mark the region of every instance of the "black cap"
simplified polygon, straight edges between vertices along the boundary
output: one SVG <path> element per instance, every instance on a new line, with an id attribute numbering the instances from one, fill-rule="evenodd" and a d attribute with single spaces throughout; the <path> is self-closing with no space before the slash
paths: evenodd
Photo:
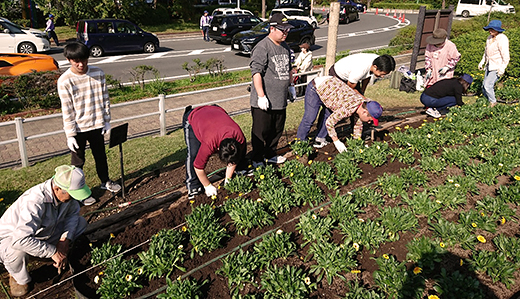
<path id="1" fill-rule="evenodd" d="M 294 28 L 294 26 L 290 24 L 289 24 L 288 20 L 283 14 L 279 13 L 276 13 L 272 15 L 269 20 L 269 25 L 277 28 L 281 30 L 284 30 Z"/>

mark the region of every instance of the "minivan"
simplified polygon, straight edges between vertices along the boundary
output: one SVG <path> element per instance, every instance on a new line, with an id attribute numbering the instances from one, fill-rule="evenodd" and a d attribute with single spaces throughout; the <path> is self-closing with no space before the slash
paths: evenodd
<path id="1" fill-rule="evenodd" d="M 262 22 L 261 18 L 247 14 L 237 14 L 235 15 L 218 15 L 214 16 L 210 24 L 209 34 L 208 32 L 209 37 L 219 43 L 230 44 L 233 37 L 237 32 L 248 30 Z"/>
<path id="2" fill-rule="evenodd" d="M 270 14 L 270 18 L 273 14 L 277 13 L 281 13 L 288 19 L 294 19 L 298 20 L 307 21 L 313 28 L 317 28 L 317 23 L 318 25 L 317 19 L 308 12 L 305 11 L 301 9 L 287 8 L 281 8 L 277 9 L 273 9 Z"/>
<path id="3" fill-rule="evenodd" d="M 25 28 L 12 22 L 7 19 L 0 17 L 0 53 L 20 53 L 29 54 L 51 50 L 50 43 L 45 33 L 36 29 Z"/>
<path id="4" fill-rule="evenodd" d="M 485 14 L 490 11 L 508 13 L 515 13 L 515 9 L 511 4 L 506 4 L 500 0 L 459 0 L 456 10 L 456 15 L 460 15 L 463 17 L 475 16 Z"/>
<path id="5" fill-rule="evenodd" d="M 136 25 L 129 21 L 118 19 L 92 19 L 90 20 L 82 20 L 78 21 L 76 26 L 77 40 L 83 43 L 89 48 L 91 56 L 96 57 L 101 57 L 104 53 L 117 52 L 143 51 L 147 53 L 154 53 L 159 47 L 159 40 L 155 34 L 149 33 L 144 31 Z"/>
<path id="6" fill-rule="evenodd" d="M 213 16 L 224 14 L 246 14 L 253 15 L 253 13 L 251 11 L 243 9 L 235 8 L 215 8 L 217 9 L 213 10 L 212 15 Z"/>

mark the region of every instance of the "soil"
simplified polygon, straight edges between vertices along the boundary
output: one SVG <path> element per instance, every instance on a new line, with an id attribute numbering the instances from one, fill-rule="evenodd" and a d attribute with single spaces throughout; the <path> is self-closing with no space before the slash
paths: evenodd
<path id="1" fill-rule="evenodd" d="M 82 273 L 71 279 L 72 271 L 67 271 L 60 276 L 50 261 L 34 260 L 30 263 L 31 274 L 34 282 L 29 296 L 36 298 L 71 298 L 77 295 L 81 298 L 100 298 L 95 292 L 97 286 L 93 281 L 100 269 L 90 267 L 90 245 L 99 246 L 106 241 L 110 232 L 116 235 L 111 242 L 122 244 L 124 249 L 136 248 L 124 255 L 128 258 L 136 257 L 136 253 L 148 249 L 146 242 L 149 238 L 163 228 L 179 228 L 184 224 L 186 215 L 191 214 L 192 208 L 184 186 L 185 170 L 184 165 L 175 165 L 151 173 L 127 184 L 127 192 L 125 198 L 93 190 L 99 198 L 99 202 L 91 206 L 82 207 L 81 214 L 86 217 L 90 224 L 116 217 L 123 210 L 132 207 L 139 211 L 139 205 L 145 202 L 153 203 L 154 199 L 165 196 L 172 199 L 164 204 L 139 213 L 137 219 L 117 230 L 111 230 L 115 225 L 109 225 L 77 240 L 74 245 L 69 258 L 75 273 Z M 297 217 L 309 209 L 308 206 L 293 208 L 290 212 L 279 214 L 274 224 L 268 227 L 251 230 L 247 236 L 238 235 L 228 215 L 222 217 L 221 222 L 226 228 L 231 237 L 225 240 L 223 247 L 212 252 L 191 259 L 187 253 L 183 266 L 189 271 L 215 259 L 206 266 L 192 272 L 190 276 L 200 281 L 209 279 L 203 291 L 205 298 L 231 298 L 226 278 L 215 273 L 223 264 L 216 258 L 237 249 L 241 246 L 245 250 L 251 248 L 254 239 L 266 232 L 280 228 L 287 232 L 295 232 L 295 225 L 298 221 Z M 379 268 L 371 257 L 380 256 L 385 253 L 394 255 L 400 262 L 406 260 L 406 244 L 414 238 L 422 235 L 431 236 L 432 232 L 428 227 L 427 218 L 420 218 L 417 230 L 401 233 L 399 241 L 383 243 L 374 255 L 365 249 L 357 255 L 360 274 L 345 273 L 346 280 L 357 279 L 367 286 L 375 286 L 372 273 Z M 460 266 L 460 259 L 469 258 L 471 251 L 457 247 L 449 248 L 449 253 L 445 256 L 439 266 L 450 272 L 458 271 L 478 279 L 487 298 L 517 298 L 520 293 L 520 273 L 515 273 L 515 283 L 508 289 L 503 283 L 493 283 L 488 275 L 476 274 L 468 269 L 467 262 Z M 341 194 L 372 183 L 383 173 L 398 173 L 401 168 L 407 168 L 411 166 L 398 162 L 390 162 L 376 168 L 366 164 L 359 164 L 363 171 L 362 178 L 350 184 L 340 187 Z M 330 286 L 324 278 L 312 293 L 310 298 L 344 298 L 349 289 L 343 280 L 335 278 Z M 488 195 L 495 195 L 499 185 L 508 184 L 508 177 L 499 177 L 499 184 L 492 186 L 478 184 L 480 193 L 469 200 L 466 206 L 454 211 L 448 210 L 442 213 L 443 218 L 453 221 L 457 219 L 459 210 L 473 208 L 476 202 Z M 298 254 L 284 260 L 275 260 L 274 264 L 295 266 L 308 271 L 313 261 L 304 261 L 308 246 L 298 250 Z M 412 120 L 408 125 L 418 127 L 426 117 L 419 111 L 409 114 L 400 114 L 399 112 L 414 110 L 411 108 L 398 111 L 385 111 L 401 117 L 387 117 L 382 121 L 395 122 L 406 118 Z M 520 232 L 519 224 L 509 220 L 505 225 L 499 226 L 496 233 L 480 232 L 488 241 L 500 233 L 510 236 L 518 236 Z M 139 298 L 166 286 L 165 277 L 144 283 L 144 287 L 127 298 Z M 214 202 L 203 194 L 196 197 L 193 206 L 213 203 L 218 207 L 231 195 L 221 188 Z M 449 167 L 441 174 L 428 174 L 430 180 L 429 185 L 443 184 L 447 175 L 461 174 L 461 169 Z M 338 153 L 332 143 L 317 152 L 314 161 L 329 161 L 329 157 L 333 157 Z M 296 132 L 290 132 L 280 140 L 280 150 L 290 156 L 289 148 L 286 142 L 293 140 Z M 206 169 L 208 173 L 225 167 L 216 157 L 212 157 Z M 378 217 L 378 207 L 368 206 L 360 217 L 365 219 Z M 376 140 L 390 140 L 386 133 L 393 132 L 394 126 L 375 134 Z M 337 129 L 341 136 L 349 136 L 348 124 L 342 123 Z M 492 242 L 476 245 L 477 249 L 493 250 Z M 333 231 L 333 241 L 339 243 L 343 240 L 340 231 Z M 424 295 L 433 294 L 431 280 L 427 280 Z M 254 199 L 258 198 L 258 191 L 253 191 L 243 197 Z M 401 202 L 385 197 L 386 204 L 394 206 Z M 0 276 L 4 285 L 8 286 L 8 277 L 6 271 Z M 172 272 L 171 279 L 176 278 L 186 273 L 177 270 Z M 319 184 L 327 198 L 330 193 L 334 192 Z M 259 290 L 249 285 L 245 292 L 255 293 Z M 139 200 L 143 200 L 117 209 L 118 205 Z M 186 252 L 191 251 L 191 245 L 187 241 L 184 245 Z M 304 242 L 297 236 L 294 241 L 300 245 Z M 327 215 L 327 205 L 319 212 Z M 214 177 L 223 176 L 223 171 L 219 170 Z M 415 266 L 408 262 L 408 270 Z M 61 283 L 41 292 L 57 282 Z"/>

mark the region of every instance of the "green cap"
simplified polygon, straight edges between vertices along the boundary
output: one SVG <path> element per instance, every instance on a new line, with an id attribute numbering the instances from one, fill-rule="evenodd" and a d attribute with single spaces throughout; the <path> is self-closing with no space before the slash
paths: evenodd
<path id="1" fill-rule="evenodd" d="M 72 198 L 81 201 L 91 196 L 91 191 L 87 185 L 86 185 L 84 173 L 81 169 L 74 166 L 67 165 L 63 165 L 55 168 L 55 174 L 53 177 L 55 183 L 62 189 L 68 192 Z"/>

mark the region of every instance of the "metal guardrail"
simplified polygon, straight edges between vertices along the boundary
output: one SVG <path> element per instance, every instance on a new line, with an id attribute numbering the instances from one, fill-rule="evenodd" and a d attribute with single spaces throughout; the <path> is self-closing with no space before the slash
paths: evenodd
<path id="1" fill-rule="evenodd" d="M 165 109 L 165 100 L 178 97 L 193 95 L 231 88 L 250 85 L 250 82 L 237 84 L 176 94 L 166 95 L 162 94 L 156 97 L 111 105 L 113 108 L 134 105 L 147 102 L 158 101 L 158 111 L 149 113 L 136 115 L 110 121 L 113 123 L 118 123 L 136 119 L 159 115 L 159 132 L 160 136 L 165 136 L 167 132 L 166 119 L 166 113 L 174 112 L 185 109 L 185 107 L 181 107 L 170 109 Z M 14 121 L 4 122 L 0 123 L 0 128 L 14 125 L 16 132 L 16 138 L 0 142 L 0 146 L 14 143 L 18 143 L 22 167 L 29 167 L 29 158 L 27 152 L 27 148 L 26 141 L 60 134 L 64 134 L 64 130 L 53 131 L 29 136 L 25 136 L 23 126 L 26 123 L 62 117 L 61 113 L 55 114 L 28 118 L 16 117 Z M 248 97 L 250 96 L 246 93 L 245 95 L 228 98 L 194 105 L 192 106 L 196 107 L 206 105 L 216 104 Z M 313 71 L 298 73 L 298 75 L 316 75 L 322 73 L 324 69 L 318 69 Z M 308 83 L 301 83 L 294 87 L 305 86 Z"/>

